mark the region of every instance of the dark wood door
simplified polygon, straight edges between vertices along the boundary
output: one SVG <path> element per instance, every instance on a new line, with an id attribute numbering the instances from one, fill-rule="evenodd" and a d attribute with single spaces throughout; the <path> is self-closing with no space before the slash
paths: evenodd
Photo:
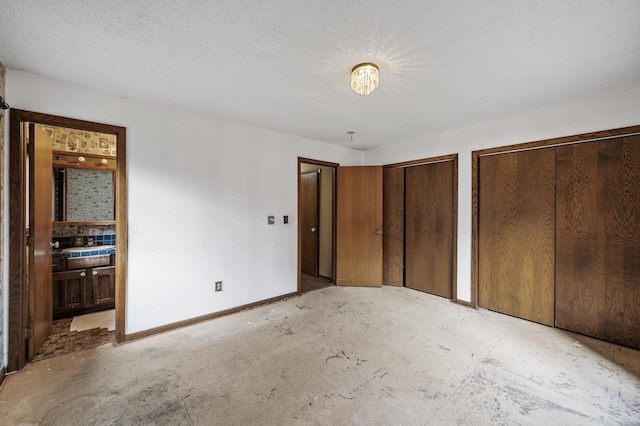
<path id="1" fill-rule="evenodd" d="M 406 287 L 448 298 L 452 298 L 453 274 L 453 240 L 454 194 L 453 181 L 454 173 L 452 160 L 437 163 L 408 167 L 405 171 L 405 282 Z"/>
<path id="2" fill-rule="evenodd" d="M 382 201 L 383 178 L 382 167 L 376 166 L 365 167 L 337 167 L 337 281 L 337 285 L 366 286 L 382 286 L 382 234 L 383 230 Z"/>
<path id="3" fill-rule="evenodd" d="M 633 347 L 640 348 L 640 135 L 611 140 L 558 147 L 556 160 L 557 174 L 557 203 L 556 326 Z"/>
<path id="4" fill-rule="evenodd" d="M 555 238 L 555 148 L 540 149 L 480 157 L 479 165 L 479 305 L 484 308 L 549 325 L 554 325 Z"/>
<path id="5" fill-rule="evenodd" d="M 404 168 L 384 168 L 383 173 L 383 269 L 383 285 L 404 286 L 404 280 Z"/>
<path id="6" fill-rule="evenodd" d="M 303 172 L 301 176 L 301 201 L 302 205 L 301 214 L 301 271 L 306 274 L 318 277 L 319 257 L 319 182 L 318 170 L 308 172 Z"/>
<path id="7" fill-rule="evenodd" d="M 52 240 L 52 147 L 46 138 L 38 138 L 36 134 L 36 126 L 32 123 L 28 125 L 30 146 L 29 165 L 30 188 L 29 193 L 29 233 L 32 243 L 29 247 L 29 324 L 33 331 L 33 338 L 29 339 L 28 346 L 28 358 L 34 357 L 40 349 L 52 330 L 53 319 L 52 254 L 50 244 Z"/>

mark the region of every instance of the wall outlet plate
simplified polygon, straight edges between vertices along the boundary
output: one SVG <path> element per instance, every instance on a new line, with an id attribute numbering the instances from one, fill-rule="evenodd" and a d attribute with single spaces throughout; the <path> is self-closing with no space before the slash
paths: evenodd
<path id="1" fill-rule="evenodd" d="M 268 217 L 268 224 L 271 225 L 275 224 L 275 216 L 271 215 L 269 216 Z"/>
<path id="2" fill-rule="evenodd" d="M 215 284 L 215 291 L 217 292 L 222 291 L 222 281 L 216 281 Z"/>

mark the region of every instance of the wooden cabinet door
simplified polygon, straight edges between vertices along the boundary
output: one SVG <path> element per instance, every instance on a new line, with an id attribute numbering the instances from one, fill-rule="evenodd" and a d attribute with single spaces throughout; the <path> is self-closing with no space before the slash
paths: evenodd
<path id="1" fill-rule="evenodd" d="M 382 232 L 383 228 L 382 205 L 382 166 L 368 166 L 366 167 L 337 167 L 337 256 L 336 263 L 337 285 L 364 286 L 382 286 Z"/>
<path id="2" fill-rule="evenodd" d="M 454 254 L 453 256 L 453 243 L 454 193 L 453 180 L 454 176 L 453 161 L 446 161 L 436 163 L 407 167 L 405 173 L 405 283 L 406 287 L 448 298 L 452 298 Z"/>
<path id="3" fill-rule="evenodd" d="M 87 274 L 85 270 L 72 270 L 74 271 L 58 272 L 53 274 L 53 286 L 58 287 L 54 293 L 58 296 L 54 303 L 57 311 L 63 310 L 76 309 L 84 307 L 85 289 L 87 282 Z"/>
<path id="4" fill-rule="evenodd" d="M 115 266 L 109 266 L 107 267 L 103 267 L 93 268 L 92 272 L 93 302 L 94 305 L 110 304 L 115 302 Z"/>
<path id="5" fill-rule="evenodd" d="M 539 149 L 479 157 L 479 303 L 481 307 L 552 326 L 554 321 L 555 243 L 555 148 Z"/>

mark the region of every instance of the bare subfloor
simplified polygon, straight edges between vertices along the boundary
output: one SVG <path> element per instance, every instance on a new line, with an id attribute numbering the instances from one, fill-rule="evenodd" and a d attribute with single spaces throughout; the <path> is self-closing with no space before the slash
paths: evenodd
<path id="1" fill-rule="evenodd" d="M 33 363 L 19 373 L 7 377 L 0 392 L 0 424 L 40 423 L 44 425 L 99 424 L 236 425 L 323 424 L 449 425 L 454 424 L 589 425 L 640 424 L 640 352 L 484 310 L 471 310 L 434 296 L 402 288 L 350 288 L 330 287 L 276 303 L 120 346 L 108 345 Z"/>

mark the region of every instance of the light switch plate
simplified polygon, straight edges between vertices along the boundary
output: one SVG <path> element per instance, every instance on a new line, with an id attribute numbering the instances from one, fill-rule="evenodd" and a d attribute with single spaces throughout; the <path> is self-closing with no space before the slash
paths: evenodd
<path id="1" fill-rule="evenodd" d="M 269 216 L 268 217 L 268 224 L 271 225 L 275 224 L 275 216 L 271 215 Z"/>
<path id="2" fill-rule="evenodd" d="M 283 223 L 286 224 L 290 223 L 289 222 L 289 217 L 288 215 L 284 215 L 283 219 Z"/>

